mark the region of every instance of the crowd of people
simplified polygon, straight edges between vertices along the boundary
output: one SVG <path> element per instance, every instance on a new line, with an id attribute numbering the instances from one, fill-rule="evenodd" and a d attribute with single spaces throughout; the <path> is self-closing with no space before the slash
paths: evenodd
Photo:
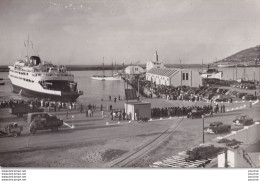
<path id="1" fill-rule="evenodd" d="M 205 114 L 209 114 L 213 115 L 213 111 L 215 113 L 220 113 L 218 112 L 224 113 L 225 111 L 225 106 L 226 105 L 222 104 L 220 106 L 217 104 L 213 105 L 197 106 L 190 106 L 184 107 L 186 106 L 178 107 L 174 107 L 156 108 L 156 107 L 151 109 L 151 116 L 154 118 L 162 117 L 166 117 L 171 116 L 171 117 L 178 116 L 186 116 L 193 110 L 199 111 L 203 111 Z"/>
<path id="2" fill-rule="evenodd" d="M 182 116 L 186 115 L 190 112 L 192 111 L 190 110 L 196 109 L 198 110 L 202 108 L 203 109 L 212 109 L 212 108 L 211 104 L 210 106 L 205 106 L 201 107 L 197 106 L 193 106 L 183 107 L 185 106 L 179 107 L 174 107 L 158 108 L 152 108 L 151 112 L 151 116 L 154 117 L 159 117 L 176 116 Z"/>

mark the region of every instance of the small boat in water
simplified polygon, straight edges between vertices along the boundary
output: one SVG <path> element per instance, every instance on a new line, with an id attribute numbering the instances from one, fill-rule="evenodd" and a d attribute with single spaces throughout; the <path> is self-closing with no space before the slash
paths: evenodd
<path id="1" fill-rule="evenodd" d="M 121 80 L 121 77 L 119 73 L 116 73 L 110 76 L 105 75 L 104 72 L 104 61 L 103 64 L 103 70 L 102 75 L 93 75 L 91 78 L 94 80 L 99 80 L 104 81 L 109 80 L 107 81 L 114 80 Z"/>
<path id="2" fill-rule="evenodd" d="M 222 68 L 235 67 L 236 65 L 235 64 L 225 63 L 221 63 L 217 65 L 219 66 L 217 67 Z"/>

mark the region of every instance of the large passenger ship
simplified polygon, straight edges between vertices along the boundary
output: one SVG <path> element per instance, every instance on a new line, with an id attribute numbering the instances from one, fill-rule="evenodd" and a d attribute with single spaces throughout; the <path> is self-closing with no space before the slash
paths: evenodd
<path id="1" fill-rule="evenodd" d="M 83 92 L 77 89 L 77 84 L 74 80 L 74 75 L 73 75 L 67 71 L 65 66 L 57 66 L 47 62 L 41 61 L 40 57 L 36 56 L 31 56 L 30 59 L 23 60 L 19 60 L 15 62 L 13 66 L 9 66 L 9 77 L 11 81 L 13 87 L 13 91 L 23 96 L 59 100 L 73 101 L 83 94 Z"/>

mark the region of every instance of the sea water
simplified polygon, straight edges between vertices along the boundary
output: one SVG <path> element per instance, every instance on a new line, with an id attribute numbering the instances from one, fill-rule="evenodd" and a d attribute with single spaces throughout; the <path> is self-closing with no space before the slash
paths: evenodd
<path id="1" fill-rule="evenodd" d="M 84 103 L 88 102 L 90 103 L 103 100 L 108 100 L 110 94 L 111 98 L 121 96 L 119 97 L 124 98 L 124 90 L 126 86 L 123 80 L 111 81 L 105 81 L 95 80 L 91 79 L 91 76 L 96 75 L 102 75 L 102 71 L 70 71 L 74 75 L 74 79 L 78 84 L 78 89 L 83 91 L 85 93 L 77 99 L 77 102 L 84 102 Z M 259 81 L 260 73 L 259 74 L 260 67 L 247 67 L 245 68 L 241 67 L 236 68 L 220 68 L 217 70 L 223 71 L 223 79 L 228 80 L 232 80 L 239 79 L 245 77 L 246 79 Z M 8 77 L 8 72 L 0 72 L 0 78 L 4 78 L 5 85 L 0 86 L 0 100 L 7 99 L 23 99 L 24 97 L 12 92 L 12 86 Z M 106 75 L 111 75 L 111 71 L 107 70 L 108 71 L 104 71 Z M 192 69 L 195 71 L 201 71 L 201 69 Z"/>

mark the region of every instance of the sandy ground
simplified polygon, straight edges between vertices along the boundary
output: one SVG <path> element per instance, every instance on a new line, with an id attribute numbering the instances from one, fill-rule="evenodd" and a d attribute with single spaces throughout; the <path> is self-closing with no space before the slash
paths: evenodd
<path id="1" fill-rule="evenodd" d="M 0 138 L 0 165 L 6 167 L 53 167 L 58 168 L 62 167 L 71 168 L 101 168 L 113 160 L 122 156 L 126 153 L 143 145 L 153 139 L 169 127 L 177 118 L 144 123 L 121 121 L 120 125 L 117 125 L 117 121 L 111 121 L 109 118 L 105 119 L 101 119 L 101 115 L 99 111 L 95 111 L 94 118 L 86 118 L 85 114 L 75 113 L 71 113 L 69 119 L 65 121 L 76 126 L 74 130 L 64 126 L 58 133 L 53 133 L 49 131 L 42 131 L 31 137 L 27 129 L 20 138 Z M 168 139 L 164 141 L 155 149 L 129 166 L 132 167 L 147 167 L 154 162 L 172 155 L 176 155 L 178 152 L 193 148 L 201 143 L 202 135 L 202 119 L 184 119 L 179 127 Z M 205 118 L 205 126 L 214 121 L 222 121 L 227 124 L 231 123 L 234 117 L 239 114 L 248 114 L 255 118 L 259 117 L 259 103 L 252 109 L 246 108 L 242 110 L 216 115 L 212 118 Z M 152 107 L 162 107 L 194 105 L 201 105 L 207 103 L 201 102 L 192 103 L 192 102 L 173 101 L 161 99 L 146 99 L 145 101 L 152 103 Z M 11 116 L 7 113 L 7 110 L 0 110 L 0 128 L 9 123 L 16 121 L 26 126 L 24 119 Z M 102 101 L 103 105 L 113 104 L 113 108 L 123 108 L 124 100 L 114 103 L 107 101 Z M 226 108 L 237 107 L 245 104 L 249 105 L 249 103 L 230 104 L 226 103 Z M 213 134 L 205 136 L 206 142 L 214 139 L 217 135 Z M 64 113 L 58 113 L 58 117 L 65 118 Z M 236 130 L 241 128 L 232 126 L 232 130 Z M 30 138 L 29 148 L 27 144 Z M 109 125 L 105 124 L 109 121 Z"/>

